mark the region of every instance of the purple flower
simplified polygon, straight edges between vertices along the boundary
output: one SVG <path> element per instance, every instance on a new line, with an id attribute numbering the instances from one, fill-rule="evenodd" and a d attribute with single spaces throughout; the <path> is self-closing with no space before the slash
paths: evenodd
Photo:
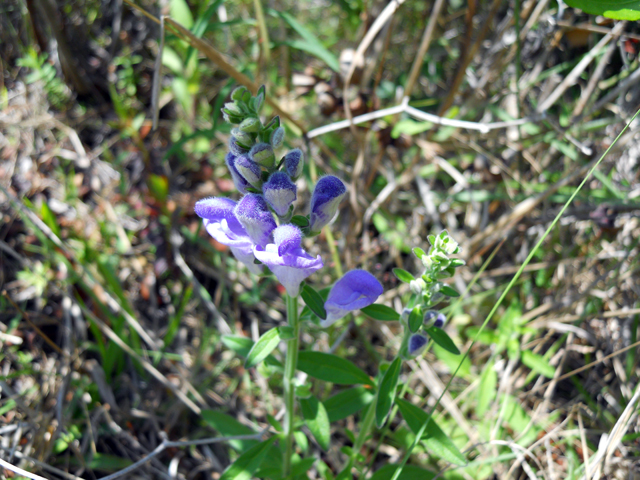
<path id="1" fill-rule="evenodd" d="M 423 324 L 427 327 L 433 326 L 439 328 L 443 328 L 446 321 L 446 317 L 443 313 L 432 310 L 426 312 L 423 318 Z"/>
<path id="2" fill-rule="evenodd" d="M 252 186 L 259 189 L 262 184 L 262 180 L 261 176 L 262 172 L 261 168 L 255 163 L 251 161 L 248 157 L 243 155 L 236 157 L 235 162 L 235 167 L 238 173 Z"/>
<path id="3" fill-rule="evenodd" d="M 420 334 L 414 334 L 409 338 L 408 347 L 408 351 L 409 355 L 414 357 L 420 354 L 427 344 L 429 339 L 425 336 Z"/>
<path id="4" fill-rule="evenodd" d="M 271 206 L 278 216 L 283 217 L 288 213 L 290 207 L 297 197 L 296 193 L 297 191 L 296 185 L 292 182 L 287 174 L 283 172 L 275 172 L 270 176 L 268 180 L 263 186 L 263 193 L 266 201 Z"/>
<path id="5" fill-rule="evenodd" d="M 254 263 L 253 244 L 246 231 L 238 221 L 233 212 L 237 203 L 227 198 L 206 198 L 197 202 L 195 206 L 195 211 L 197 215 L 204 219 L 204 224 L 205 228 L 210 235 L 220 243 L 229 247 L 234 256 L 241 262 L 245 264 L 251 272 L 258 274 L 262 273 L 262 266 Z"/>
<path id="6" fill-rule="evenodd" d="M 311 198 L 310 229 L 311 232 L 319 232 L 326 225 L 332 221 L 336 214 L 339 205 L 346 193 L 346 187 L 340 179 L 334 176 L 325 176 L 320 179 L 317 184 Z"/>
<path id="7" fill-rule="evenodd" d="M 300 149 L 296 148 L 285 155 L 284 160 L 284 170 L 289 177 L 294 181 L 298 179 L 302 173 L 304 164 L 304 154 Z"/>
<path id="8" fill-rule="evenodd" d="M 238 158 L 234 153 L 230 152 L 225 156 L 225 161 L 228 167 L 233 181 L 238 191 L 242 193 L 247 193 L 246 189 L 249 184 L 245 178 L 240 174 L 236 167 L 236 162 Z"/>
<path id="9" fill-rule="evenodd" d="M 242 198 L 235 207 L 234 212 L 235 216 L 246 231 L 250 239 L 256 244 L 262 246 L 268 244 L 271 239 L 271 235 L 276 227 L 276 224 L 272 214 L 269 210 L 267 204 L 262 196 L 257 194 L 249 193 Z"/>
<path id="10" fill-rule="evenodd" d="M 250 158 L 256 163 L 266 168 L 272 168 L 275 163 L 275 157 L 272 146 L 266 143 L 258 143 L 252 147 L 249 153 Z"/>
<path id="11" fill-rule="evenodd" d="M 323 262 L 320 256 L 312 257 L 301 247 L 302 233 L 297 226 L 287 224 L 276 228 L 273 233 L 275 243 L 267 244 L 264 248 L 259 245 L 255 246 L 253 251 L 256 258 L 268 267 L 275 275 L 287 291 L 288 295 L 295 297 L 299 294 L 301 282 L 317 270 L 323 267 Z"/>
<path id="12" fill-rule="evenodd" d="M 351 311 L 363 308 L 374 303 L 379 296 L 383 293 L 383 288 L 379 281 L 371 274 L 364 270 L 350 270 L 339 280 L 333 286 L 324 305 L 327 312 L 327 318 L 321 324 L 322 327 L 327 327 L 331 325 Z"/>

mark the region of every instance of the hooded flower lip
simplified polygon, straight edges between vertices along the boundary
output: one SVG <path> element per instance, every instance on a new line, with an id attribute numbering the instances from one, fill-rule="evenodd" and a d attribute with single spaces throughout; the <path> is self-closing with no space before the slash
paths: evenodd
<path id="1" fill-rule="evenodd" d="M 196 214 L 203 218 L 205 228 L 210 235 L 218 242 L 229 247 L 235 257 L 241 262 L 245 264 L 252 273 L 258 274 L 262 273 L 263 267 L 254 263 L 253 248 L 253 242 L 248 236 L 246 231 L 237 219 L 234 213 L 236 202 L 227 198 L 213 197 L 198 201 L 195 206 L 195 210 Z"/>
<path id="2" fill-rule="evenodd" d="M 262 184 L 262 180 L 261 177 L 262 171 L 258 165 L 250 160 L 247 156 L 242 155 L 237 157 L 235 161 L 235 167 L 238 173 L 252 186 L 256 188 L 260 188 Z"/>
<path id="3" fill-rule="evenodd" d="M 338 178 L 330 175 L 321 178 L 317 183 L 311 198 L 310 229 L 311 232 L 318 232 L 326 225 L 332 221 L 336 214 L 339 205 L 346 193 L 346 188 L 343 182 Z"/>
<path id="4" fill-rule="evenodd" d="M 424 349 L 428 342 L 428 338 L 426 336 L 419 334 L 414 334 L 409 338 L 408 347 L 408 353 L 412 356 L 416 356 L 421 353 L 423 349 Z"/>
<path id="5" fill-rule="evenodd" d="M 304 164 L 304 154 L 300 149 L 296 148 L 285 155 L 284 160 L 284 170 L 289 177 L 293 180 L 297 180 L 302 173 Z"/>
<path id="6" fill-rule="evenodd" d="M 275 172 L 270 176 L 268 180 L 263 186 L 263 193 L 266 201 L 280 217 L 284 216 L 288 213 L 290 205 L 297 199 L 297 190 L 296 186 L 284 172 Z"/>
<path id="7" fill-rule="evenodd" d="M 265 248 L 259 245 L 255 246 L 253 251 L 256 258 L 268 267 L 275 275 L 287 291 L 288 296 L 296 297 L 299 293 L 301 282 L 313 273 L 323 267 L 323 262 L 319 254 L 315 259 L 301 248 L 302 233 L 299 228 L 293 225 L 282 225 L 274 230 L 274 243 L 267 244 Z"/>
<path id="8" fill-rule="evenodd" d="M 364 270 L 357 269 L 348 272 L 339 280 L 335 283 L 330 292 L 324 305 L 327 313 L 327 317 L 321 324 L 322 327 L 327 327 L 331 325 L 351 311 L 360 309 L 373 304 L 376 300 L 384 291 L 382 286 L 378 280 L 370 273 Z"/>
<path id="9" fill-rule="evenodd" d="M 264 246 L 270 242 L 272 231 L 276 228 L 276 224 L 272 214 L 269 210 L 266 201 L 261 195 L 249 193 L 240 200 L 234 209 L 234 213 L 240 223 L 246 231 L 249 238 L 256 244 L 260 246 Z"/>
<path id="10" fill-rule="evenodd" d="M 234 184 L 239 192 L 243 193 L 243 194 L 247 192 L 246 188 L 250 185 L 245 178 L 240 174 L 236 167 L 236 163 L 238 156 L 231 152 L 230 152 L 225 156 L 225 161 L 229 169 Z"/>

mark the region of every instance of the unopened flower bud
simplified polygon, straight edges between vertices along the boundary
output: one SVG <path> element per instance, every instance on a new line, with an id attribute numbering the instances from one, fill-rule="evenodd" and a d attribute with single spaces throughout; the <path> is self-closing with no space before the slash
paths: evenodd
<path id="1" fill-rule="evenodd" d="M 245 193 L 248 191 L 246 189 L 249 184 L 245 178 L 240 174 L 236 167 L 236 161 L 239 157 L 235 155 L 230 151 L 225 157 L 225 161 L 228 167 L 233 181 L 235 186 L 240 193 Z"/>
<path id="2" fill-rule="evenodd" d="M 423 323 L 425 327 L 430 327 L 432 326 L 438 328 L 443 328 L 446 321 L 446 317 L 443 313 L 433 310 L 431 310 L 426 312 L 423 319 Z"/>
<path id="3" fill-rule="evenodd" d="M 229 102 L 224 104 L 223 112 L 224 111 L 225 111 L 229 114 L 239 116 L 243 116 L 243 112 L 235 102 Z"/>
<path id="4" fill-rule="evenodd" d="M 311 232 L 319 232 L 326 225 L 331 222 L 336 215 L 339 205 L 346 194 L 346 187 L 340 179 L 334 176 L 324 176 L 317 183 L 311 198 L 310 213 L 310 222 L 309 227 Z"/>
<path id="5" fill-rule="evenodd" d="M 254 243 L 261 246 L 267 245 L 270 241 L 272 232 L 276 228 L 276 224 L 272 214 L 269 210 L 266 201 L 261 195 L 250 193 L 242 198 L 238 203 L 234 211 L 238 220 L 246 230 L 247 234 Z"/>
<path id="6" fill-rule="evenodd" d="M 254 133 L 258 132 L 261 127 L 261 123 L 259 119 L 255 117 L 251 117 L 245 119 L 238 127 L 241 131 L 249 133 Z"/>
<path id="7" fill-rule="evenodd" d="M 410 290 L 415 294 L 419 294 L 425 290 L 426 288 L 426 283 L 422 278 L 418 278 L 411 281 L 410 282 Z"/>
<path id="8" fill-rule="evenodd" d="M 283 145 L 285 131 L 283 126 L 276 128 L 271 134 L 270 138 L 270 142 L 274 150 L 279 148 Z"/>
<path id="9" fill-rule="evenodd" d="M 243 96 L 243 95 L 247 89 L 243 86 L 240 86 L 235 88 L 232 92 L 230 96 L 232 100 L 237 101 L 241 101 Z"/>
<path id="10" fill-rule="evenodd" d="M 304 165 L 304 154 L 300 149 L 296 148 L 285 155 L 284 160 L 284 170 L 287 174 L 293 180 L 297 180 L 302 173 Z"/>
<path id="11" fill-rule="evenodd" d="M 247 156 L 242 155 L 237 157 L 235 163 L 236 170 L 240 173 L 245 180 L 254 187 L 258 189 L 262 186 L 262 178 L 261 180 L 262 171 L 258 165 L 250 160 Z"/>
<path id="12" fill-rule="evenodd" d="M 297 197 L 297 190 L 296 185 L 292 182 L 287 174 L 283 172 L 275 172 L 270 176 L 268 180 L 263 186 L 263 193 L 266 201 L 280 217 L 285 216 L 288 212 L 290 207 Z"/>
<path id="13" fill-rule="evenodd" d="M 275 157 L 272 146 L 266 143 L 258 143 L 252 147 L 249 154 L 251 159 L 256 163 L 266 168 L 272 168 L 275 163 Z"/>
<path id="14" fill-rule="evenodd" d="M 241 146 L 246 148 L 250 148 L 254 143 L 254 139 L 250 134 L 243 131 L 238 128 L 235 128 L 231 130 L 232 137 L 233 136 L 236 138 L 236 142 Z"/>
<path id="15" fill-rule="evenodd" d="M 409 355 L 414 357 L 418 355 L 423 351 L 426 346 L 428 342 L 428 338 L 426 336 L 419 334 L 414 334 L 409 338 L 408 347 L 408 351 Z"/>
<path id="16" fill-rule="evenodd" d="M 242 146 L 238 144 L 237 139 L 233 136 L 231 136 L 229 140 L 229 144 L 228 144 L 230 152 L 237 156 L 247 154 L 249 151 L 249 149 Z"/>

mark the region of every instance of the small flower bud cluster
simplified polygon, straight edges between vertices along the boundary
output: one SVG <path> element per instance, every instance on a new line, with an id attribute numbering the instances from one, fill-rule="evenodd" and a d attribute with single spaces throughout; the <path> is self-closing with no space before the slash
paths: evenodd
<path id="1" fill-rule="evenodd" d="M 465 264 L 464 260 L 448 258 L 460 252 L 460 248 L 457 242 L 445 231 L 437 235 L 432 235 L 428 237 L 431 246 L 428 253 L 419 248 L 413 249 L 413 253 L 420 259 L 425 268 L 424 274 L 412 279 L 410 273 L 403 271 L 402 279 L 409 282 L 410 289 L 414 296 L 412 309 L 406 308 L 401 316 L 405 331 L 401 353 L 405 358 L 414 358 L 422 352 L 427 344 L 428 336 L 420 330 L 427 330 L 431 328 L 443 328 L 446 321 L 446 315 L 432 308 L 447 297 L 458 296 L 457 292 L 442 281 L 455 275 L 455 269 Z"/>

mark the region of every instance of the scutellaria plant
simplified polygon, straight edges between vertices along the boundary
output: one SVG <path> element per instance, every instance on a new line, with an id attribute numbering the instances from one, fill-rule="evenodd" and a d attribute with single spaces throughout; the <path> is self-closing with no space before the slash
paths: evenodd
<path id="1" fill-rule="evenodd" d="M 273 353 L 282 340 L 286 343 L 285 359 L 279 368 L 283 375 L 284 423 L 282 427 L 272 419 L 278 433 L 265 442 L 265 448 L 282 457 L 281 467 L 268 469 L 268 478 L 286 478 L 292 475 L 294 463 L 301 462 L 293 440 L 302 433 L 295 415 L 297 400 L 306 425 L 321 448 L 327 450 L 330 445 L 330 424 L 326 405 L 311 394 L 310 386 L 297 383 L 296 372 L 302 371 L 311 377 L 337 384 L 365 384 L 374 392 L 373 401 L 368 405 L 354 446 L 342 471 L 348 478 L 361 446 L 375 424 L 382 427 L 396 398 L 396 391 L 403 360 L 414 358 L 425 351 L 430 339 L 451 351 L 458 351 L 443 330 L 446 317 L 434 307 L 447 296 L 457 296 L 457 292 L 441 281 L 453 275 L 464 262 L 448 257 L 459 252 L 458 244 L 445 232 L 428 238 L 432 246 L 428 253 L 416 247 L 414 252 L 426 269 L 417 279 L 406 271 L 395 268 L 397 278 L 410 284 L 411 298 L 401 314 L 386 306 L 375 303 L 384 290 L 382 284 L 369 272 L 358 269 L 347 272 L 323 296 L 306 281 L 309 277 L 325 266 L 322 257 L 310 255 L 303 247 L 303 239 L 316 236 L 334 220 L 347 190 L 341 179 L 331 175 L 320 177 L 312 191 L 308 215 L 295 215 L 295 204 L 298 197 L 297 181 L 303 173 L 305 157 L 299 148 L 280 155 L 286 131 L 277 116 L 264 124 L 259 116 L 266 92 L 262 86 L 255 97 L 242 86 L 232 91 L 231 100 L 222 110 L 224 119 L 233 125 L 225 161 L 237 190 L 242 196 L 237 202 L 229 198 L 207 198 L 196 202 L 195 211 L 202 219 L 207 232 L 221 244 L 228 246 L 235 258 L 255 274 L 272 273 L 284 287 L 288 324 L 267 331 L 252 346 L 246 357 L 245 367 L 256 367 Z M 400 320 L 404 331 L 400 349 L 391 365 L 381 366 L 378 378 L 374 380 L 348 360 L 332 354 L 300 349 L 301 324 L 305 319 L 314 320 L 322 328 L 329 327 L 350 313 L 358 310 L 377 320 Z M 266 475 L 267 471 L 257 462 L 249 474 Z M 300 312 L 299 297 L 307 307 Z M 225 473 L 230 478 L 231 467 Z"/>

